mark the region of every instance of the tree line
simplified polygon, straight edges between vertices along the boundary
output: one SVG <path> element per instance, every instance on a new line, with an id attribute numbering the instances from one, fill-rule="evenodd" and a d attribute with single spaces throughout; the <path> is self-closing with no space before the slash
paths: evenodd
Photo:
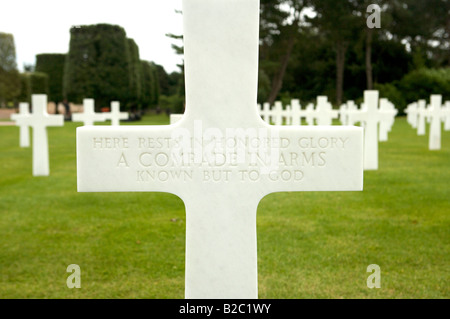
<path id="1" fill-rule="evenodd" d="M 336 105 L 350 99 L 357 100 L 362 97 L 362 91 L 366 89 L 379 89 L 381 94 L 389 98 L 401 109 L 409 103 L 419 98 L 426 98 L 432 93 L 443 94 L 445 99 L 450 99 L 450 0 L 261 0 L 259 100 L 272 102 L 278 99 L 287 99 L 294 97 L 304 100 L 313 100 L 318 94 L 327 94 Z M 380 27 L 369 27 L 370 17 L 374 13 L 374 4 L 379 11 Z"/>
<path id="2" fill-rule="evenodd" d="M 88 97 L 96 99 L 96 108 L 108 107 L 111 100 L 119 100 L 122 106 L 131 111 L 135 111 L 158 107 L 161 96 L 170 95 L 179 78 L 167 74 L 162 66 L 140 59 L 138 46 L 133 39 L 127 38 L 124 29 L 120 26 L 105 24 L 75 26 L 70 29 L 70 40 L 68 54 L 53 54 L 45 53 L 36 55 L 36 66 L 27 66 L 25 72 L 21 73 L 17 70 L 13 34 L 0 33 L 0 104 L 4 106 L 9 103 L 13 105 L 23 101 L 30 101 L 31 95 L 40 93 L 48 94 L 49 100 L 57 103 L 67 100 L 74 103 L 82 103 L 83 99 Z"/>

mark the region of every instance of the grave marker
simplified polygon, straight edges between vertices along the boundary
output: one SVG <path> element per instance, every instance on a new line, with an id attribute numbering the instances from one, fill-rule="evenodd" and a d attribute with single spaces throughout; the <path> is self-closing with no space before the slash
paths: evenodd
<path id="1" fill-rule="evenodd" d="M 444 118 L 444 129 L 445 131 L 449 131 L 450 129 L 450 101 L 446 101 L 445 105 Z"/>
<path id="2" fill-rule="evenodd" d="M 19 113 L 12 114 L 10 119 L 16 122 L 16 126 L 20 126 L 20 140 L 19 145 L 24 148 L 30 146 L 30 139 L 29 126 L 26 122 L 20 121 L 17 120 L 21 118 L 26 118 L 30 117 L 29 106 L 29 104 L 25 102 L 21 102 L 23 103 L 19 103 Z"/>
<path id="3" fill-rule="evenodd" d="M 364 91 L 364 102 L 361 106 L 361 110 L 349 111 L 349 123 L 354 124 L 352 123 L 360 122 L 364 128 L 364 170 L 378 170 L 378 124 L 384 121 L 390 121 L 394 115 L 390 111 L 386 112 L 378 108 L 378 91 L 367 90 L 369 91 Z"/>
<path id="4" fill-rule="evenodd" d="M 129 114 L 126 112 L 120 112 L 120 102 L 116 101 L 112 101 L 111 104 L 111 112 L 107 113 L 102 113 L 104 117 L 105 120 L 111 120 L 111 124 L 112 126 L 116 126 L 120 125 L 120 120 L 125 120 L 129 119 Z"/>
<path id="5" fill-rule="evenodd" d="M 272 110 L 272 118 L 274 122 L 274 125 L 282 125 L 283 123 L 283 117 L 285 113 L 285 112 L 283 109 L 282 102 L 278 101 L 276 101 Z"/>
<path id="6" fill-rule="evenodd" d="M 63 115 L 49 115 L 47 112 L 47 96 L 39 94 L 40 95 L 32 95 L 32 113 L 27 117 L 22 117 L 17 119 L 18 125 L 27 125 L 33 129 L 33 148 L 32 152 L 33 156 L 33 176 L 48 176 L 50 172 L 49 167 L 49 153 L 48 144 L 47 127 L 54 126 L 64 126 L 64 120 Z"/>
<path id="7" fill-rule="evenodd" d="M 327 97 L 328 96 L 318 96 L 317 99 L 317 103 L 315 117 L 317 125 L 332 125 L 332 120 L 339 117 L 339 113 L 337 110 L 333 110 L 332 107 L 331 103 L 328 102 Z"/>
<path id="8" fill-rule="evenodd" d="M 390 101 L 386 98 L 380 98 L 380 111 L 384 112 L 383 113 L 383 114 L 387 114 L 388 116 L 382 118 L 380 123 L 379 132 L 379 142 L 383 142 L 388 140 L 388 133 L 390 132 L 395 121 L 395 116 L 397 115 L 398 111 Z"/>
<path id="9" fill-rule="evenodd" d="M 258 69 L 259 0 L 183 0 L 185 60 L 186 112 L 182 119 L 174 125 L 165 126 L 79 127 L 77 131 L 78 191 L 102 191 L 165 192 L 176 194 L 184 201 L 186 209 L 186 259 L 185 298 L 257 298 L 256 212 L 259 201 L 269 193 L 287 191 L 316 191 L 361 190 L 363 177 L 362 156 L 362 129 L 357 127 L 310 127 L 272 126 L 262 121 L 256 106 Z"/>
<path id="10" fill-rule="evenodd" d="M 429 145 L 429 150 L 441 150 L 441 121 L 444 119 L 445 111 L 442 107 L 442 95 L 431 95 L 430 100 L 430 105 L 427 116 L 430 121 Z"/>
<path id="11" fill-rule="evenodd" d="M 426 121 L 425 123 L 426 117 L 426 112 L 427 114 L 426 105 L 426 101 L 424 100 L 419 100 L 418 103 L 418 108 L 417 127 L 417 135 L 422 136 L 426 134 Z"/>
<path id="12" fill-rule="evenodd" d="M 409 104 L 406 109 L 405 112 L 407 115 L 407 121 L 413 128 L 417 128 L 418 116 L 418 103 L 416 102 Z"/>
<path id="13" fill-rule="evenodd" d="M 83 102 L 83 113 L 73 113 L 72 116 L 72 121 L 75 122 L 83 122 L 85 126 L 90 126 L 94 125 L 94 122 L 102 122 L 106 121 L 105 114 L 103 113 L 95 113 L 94 103 L 94 99 L 84 99 Z"/>

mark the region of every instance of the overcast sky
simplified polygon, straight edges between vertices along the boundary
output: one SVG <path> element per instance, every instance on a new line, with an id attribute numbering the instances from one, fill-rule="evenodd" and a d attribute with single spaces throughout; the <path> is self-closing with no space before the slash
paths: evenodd
<path id="1" fill-rule="evenodd" d="M 103 23 L 115 24 L 124 28 L 129 38 L 133 38 L 139 47 L 141 59 L 155 62 L 163 66 L 168 73 L 179 70 L 175 65 L 181 62 L 181 57 L 176 55 L 171 47 L 174 40 L 166 37 L 165 33 L 182 34 L 182 15 L 175 12 L 175 10 L 181 10 L 181 0 L 77 0 L 73 1 L 61 0 L 9 0 L 1 2 L 0 32 L 12 33 L 15 39 L 17 63 L 20 70 L 23 70 L 23 63 L 35 65 L 35 55 L 42 53 L 67 53 L 70 39 L 69 31 L 72 26 Z"/>

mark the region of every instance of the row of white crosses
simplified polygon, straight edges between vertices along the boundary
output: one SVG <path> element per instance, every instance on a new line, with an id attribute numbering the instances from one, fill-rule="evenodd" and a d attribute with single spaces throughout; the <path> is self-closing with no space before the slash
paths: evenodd
<path id="1" fill-rule="evenodd" d="M 32 172 L 33 176 L 48 176 L 50 172 L 47 127 L 64 125 L 64 120 L 63 115 L 49 115 L 47 111 L 47 96 L 40 94 L 38 95 L 32 95 L 32 105 L 33 113 L 29 112 L 29 104 L 24 102 L 19 104 L 19 113 L 12 114 L 11 118 L 20 128 L 20 147 L 26 148 L 30 146 L 30 134 L 29 129 L 32 128 L 33 132 L 33 167 Z M 120 107 L 119 102 L 111 102 L 111 113 L 103 113 L 99 114 L 94 112 L 94 101 L 91 99 L 84 99 L 84 113 L 77 113 L 73 114 L 74 121 L 82 121 L 86 125 L 92 125 L 98 121 L 103 121 L 110 119 L 112 125 L 120 125 L 119 120 L 128 118 L 128 113 L 120 113 Z"/>
<path id="2" fill-rule="evenodd" d="M 49 115 L 47 112 L 47 95 L 32 95 L 32 113 L 29 112 L 29 107 L 28 103 L 20 103 L 19 108 L 20 113 L 11 115 L 11 119 L 15 121 L 17 126 L 20 126 L 20 147 L 29 147 L 29 129 L 31 126 L 33 133 L 33 143 L 32 156 L 33 160 L 32 171 L 33 176 L 48 176 L 50 172 L 47 127 L 64 125 L 64 119 L 63 115 Z"/>
<path id="3" fill-rule="evenodd" d="M 426 134 L 426 121 L 430 122 L 429 145 L 429 150 L 441 150 L 441 122 L 444 122 L 444 130 L 450 130 L 450 101 L 446 101 L 445 106 L 442 103 L 442 95 L 431 95 L 430 99 L 430 103 L 427 108 L 426 101 L 422 99 L 416 102 L 409 104 L 405 110 L 407 117 L 407 121 L 412 127 L 417 129 L 417 133 L 420 137 Z"/>
<path id="4" fill-rule="evenodd" d="M 83 99 L 83 113 L 74 113 L 72 116 L 72 121 L 77 122 L 83 122 L 85 126 L 88 125 L 94 125 L 95 122 L 103 122 L 107 120 L 111 120 L 111 125 L 116 126 L 120 125 L 120 120 L 126 120 L 129 118 L 129 114 L 126 112 L 120 112 L 120 103 L 116 101 L 111 102 L 111 112 L 95 113 L 94 100 L 92 99 Z"/>
<path id="5" fill-rule="evenodd" d="M 388 134 L 394 123 L 397 111 L 393 105 L 386 98 L 379 99 L 379 92 L 374 90 L 364 91 L 364 101 L 359 109 L 352 103 L 348 104 L 347 107 L 341 107 L 343 119 L 340 121 L 346 123 L 346 125 L 354 125 L 359 122 L 364 128 L 364 170 L 378 170 L 378 141 L 386 141 Z"/>
<path id="6" fill-rule="evenodd" d="M 301 125 L 303 117 L 305 119 L 308 125 L 332 125 L 332 120 L 338 118 L 338 110 L 333 110 L 331 104 L 326 96 L 317 96 L 317 103 L 315 109 L 312 103 L 308 104 L 304 110 L 302 110 L 299 99 L 293 99 L 290 105 L 287 105 L 284 110 L 281 101 L 276 101 L 273 107 L 271 108 L 269 103 L 263 103 L 262 107 L 258 103 L 258 109 L 260 110 L 260 114 L 263 120 L 269 123 L 273 122 L 276 125 L 283 125 L 283 123 L 290 125 Z"/>
<path id="7" fill-rule="evenodd" d="M 256 212 L 259 201 L 267 194 L 286 191 L 339 191 L 362 190 L 363 176 L 363 131 L 360 127 L 340 126 L 272 126 L 262 120 L 256 107 L 257 94 L 259 29 L 259 0 L 183 0 L 186 113 L 174 125 L 130 126 L 111 127 L 99 126 L 85 126 L 77 128 L 77 160 L 78 190 L 84 192 L 106 191 L 113 192 L 166 192 L 178 195 L 184 202 L 186 211 L 185 298 L 258 298 Z"/>

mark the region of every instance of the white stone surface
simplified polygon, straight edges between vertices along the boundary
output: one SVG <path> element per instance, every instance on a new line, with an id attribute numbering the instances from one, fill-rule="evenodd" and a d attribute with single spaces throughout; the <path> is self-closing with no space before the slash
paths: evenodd
<path id="1" fill-rule="evenodd" d="M 282 102 L 280 101 L 275 101 L 274 108 L 273 106 L 272 113 L 272 118 L 274 122 L 274 125 L 282 125 L 283 123 L 283 119 L 284 113 L 285 113 L 283 109 Z"/>
<path id="2" fill-rule="evenodd" d="M 111 112 L 108 112 L 102 113 L 104 117 L 105 120 L 111 120 L 111 124 L 112 126 L 116 126 L 120 125 L 120 120 L 125 120 L 129 119 L 129 114 L 126 112 L 120 112 L 120 102 L 116 101 L 112 101 L 111 104 Z"/>
<path id="3" fill-rule="evenodd" d="M 428 118 L 430 121 L 429 145 L 429 150 L 441 150 L 441 122 L 445 116 L 445 111 L 442 107 L 442 95 L 431 95 L 430 100 L 430 107 L 428 111 Z"/>
<path id="4" fill-rule="evenodd" d="M 306 116 L 304 111 L 302 111 L 300 101 L 297 99 L 293 99 L 292 101 L 291 99 L 290 119 L 291 125 L 298 126 L 302 125 L 301 124 L 302 117 Z"/>
<path id="5" fill-rule="evenodd" d="M 445 131 L 449 131 L 450 129 L 450 101 L 446 101 L 445 105 L 444 116 L 444 129 Z"/>
<path id="6" fill-rule="evenodd" d="M 381 111 L 387 116 L 383 116 L 381 119 L 379 127 L 379 141 L 382 142 L 388 141 L 388 133 L 391 131 L 395 121 L 395 117 L 398 113 L 398 111 L 392 103 L 386 98 L 380 98 L 380 111 Z"/>
<path id="7" fill-rule="evenodd" d="M 358 127 L 323 126 L 319 127 L 271 126 L 262 120 L 256 107 L 258 70 L 259 18 L 259 0 L 184 0 L 183 5 L 185 58 L 186 112 L 182 120 L 170 126 L 125 126 L 117 127 L 87 126 L 77 128 L 78 190 L 84 192 L 101 191 L 106 192 L 125 191 L 142 192 L 155 191 L 176 194 L 184 201 L 186 209 L 186 273 L 185 298 L 258 298 L 256 214 L 259 201 L 267 194 L 286 191 L 339 191 L 362 190 L 363 178 L 363 130 Z"/>
<path id="8" fill-rule="evenodd" d="M 23 103 L 19 103 L 19 113 L 12 114 L 10 119 L 16 122 L 16 126 L 20 126 L 20 140 L 19 144 L 21 148 L 22 147 L 25 148 L 30 146 L 30 138 L 29 125 L 25 122 L 27 121 L 17 121 L 21 118 L 29 118 L 30 116 L 29 108 L 29 104 L 25 102 L 21 102 Z"/>
<path id="9" fill-rule="evenodd" d="M 170 114 L 170 124 L 174 124 L 181 120 L 181 119 L 183 116 L 183 114 Z"/>
<path id="10" fill-rule="evenodd" d="M 25 124 L 33 129 L 33 148 L 32 152 L 33 156 L 33 176 L 48 176 L 50 172 L 49 165 L 49 153 L 48 144 L 47 127 L 54 126 L 64 126 L 64 119 L 63 115 L 49 115 L 47 112 L 47 95 L 32 95 L 32 112 L 30 116 L 17 119 L 18 124 Z"/>
<path id="11" fill-rule="evenodd" d="M 332 121 L 333 119 L 337 119 L 339 115 L 339 111 L 337 110 L 333 110 L 332 107 L 331 103 L 328 102 L 328 100 L 327 96 L 318 96 L 317 99 L 317 103 L 315 117 L 317 125 L 332 125 Z"/>
<path id="12" fill-rule="evenodd" d="M 427 112 L 426 107 L 426 101 L 424 100 L 419 100 L 418 103 L 418 108 L 417 127 L 417 135 L 422 136 L 426 134 L 426 116 Z"/>
<path id="13" fill-rule="evenodd" d="M 307 125 L 311 126 L 314 125 L 314 116 L 315 112 L 314 108 L 314 104 L 311 103 L 307 105 L 305 109 L 305 118 Z"/>
<path id="14" fill-rule="evenodd" d="M 83 102 L 83 113 L 73 113 L 72 116 L 72 121 L 75 122 L 83 122 L 85 126 L 89 126 L 94 125 L 94 122 L 102 122 L 106 121 L 105 113 L 95 113 L 94 103 L 95 103 L 93 99 L 84 99 Z"/>
<path id="15" fill-rule="evenodd" d="M 353 124 L 359 122 L 361 123 L 364 129 L 364 170 L 378 170 L 378 124 L 386 121 L 387 123 L 391 122 L 393 117 L 395 117 L 395 113 L 391 111 L 386 111 L 378 108 L 378 98 L 379 94 L 378 91 L 372 90 L 364 91 L 364 103 L 362 103 L 360 110 L 352 111 L 348 111 L 349 123 Z"/>
<path id="16" fill-rule="evenodd" d="M 405 110 L 405 112 L 407 115 L 407 121 L 413 128 L 417 128 L 418 118 L 418 103 L 416 102 L 409 104 Z"/>

